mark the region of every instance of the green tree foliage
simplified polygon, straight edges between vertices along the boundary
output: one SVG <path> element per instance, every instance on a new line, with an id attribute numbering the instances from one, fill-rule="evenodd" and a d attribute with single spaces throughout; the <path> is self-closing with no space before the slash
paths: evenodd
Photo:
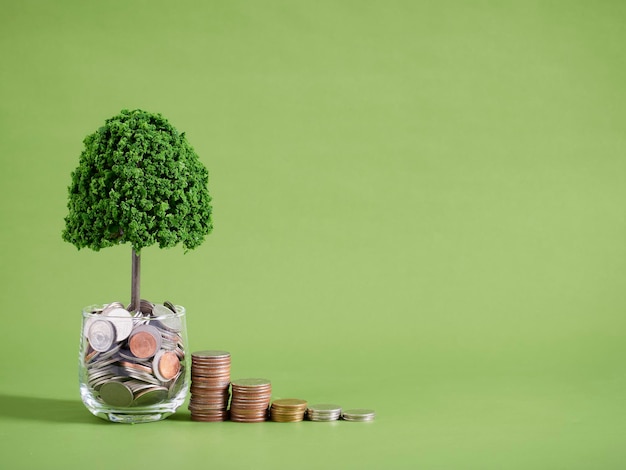
<path id="1" fill-rule="evenodd" d="M 163 116 L 139 110 L 122 110 L 120 114 L 107 120 L 103 127 L 85 138 L 83 151 L 69 187 L 68 214 L 65 219 L 66 225 L 62 237 L 79 248 L 87 247 L 97 251 L 102 248 L 129 242 L 137 253 L 143 248 L 157 243 L 162 249 L 182 243 L 185 250 L 196 248 L 212 230 L 210 196 L 207 189 L 208 173 L 183 133 L 179 133 Z"/>

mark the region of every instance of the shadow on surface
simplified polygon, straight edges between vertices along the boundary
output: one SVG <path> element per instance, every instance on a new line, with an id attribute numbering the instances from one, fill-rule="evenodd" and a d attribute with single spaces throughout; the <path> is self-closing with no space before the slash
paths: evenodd
<path id="1" fill-rule="evenodd" d="M 171 415 L 166 418 L 167 421 L 182 421 L 191 422 L 190 413 L 182 406 L 181 406 L 178 411 Z"/>
<path id="2" fill-rule="evenodd" d="M 87 410 L 81 401 L 77 400 L 67 400 L 37 397 L 28 397 L 0 394 L 0 417 L 5 418 L 10 418 L 18 420 L 27 420 L 60 423 L 76 423 L 111 424 L 94 416 Z"/>

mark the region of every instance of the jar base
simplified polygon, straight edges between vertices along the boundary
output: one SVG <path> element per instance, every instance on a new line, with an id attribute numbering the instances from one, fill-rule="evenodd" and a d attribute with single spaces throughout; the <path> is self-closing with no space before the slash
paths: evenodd
<path id="1" fill-rule="evenodd" d="M 135 424 L 151 422 L 158 421 L 165 419 L 169 414 L 160 413 L 152 414 L 125 414 L 109 413 L 102 418 L 112 422 L 130 424 Z"/>

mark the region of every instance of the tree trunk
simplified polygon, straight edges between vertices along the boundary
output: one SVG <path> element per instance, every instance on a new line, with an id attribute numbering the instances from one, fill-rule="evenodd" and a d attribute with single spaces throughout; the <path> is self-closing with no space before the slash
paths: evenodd
<path id="1" fill-rule="evenodd" d="M 131 303 L 129 309 L 131 313 L 139 310 L 140 306 L 140 254 L 136 252 L 133 247 L 132 252 L 132 265 L 131 288 Z"/>

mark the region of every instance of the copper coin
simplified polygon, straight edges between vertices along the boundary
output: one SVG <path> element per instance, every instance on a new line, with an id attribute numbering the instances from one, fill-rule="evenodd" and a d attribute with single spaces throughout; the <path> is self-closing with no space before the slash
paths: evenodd
<path id="1" fill-rule="evenodd" d="M 205 411 L 194 411 L 193 410 L 192 415 L 200 417 L 218 417 L 216 416 L 227 417 L 228 415 L 228 411 L 224 410 L 207 410 Z"/>
<path id="2" fill-rule="evenodd" d="M 191 386 L 200 392 L 206 392 L 211 393 L 221 391 L 228 390 L 228 382 L 223 383 L 207 384 L 201 383 L 196 380 L 192 380 Z"/>
<path id="3" fill-rule="evenodd" d="M 261 396 L 270 396 L 271 394 L 271 389 L 260 391 L 241 390 L 241 389 L 234 387 L 232 389 L 234 394 L 236 394 L 239 396 L 243 397 L 247 397 L 254 396 L 254 397 Z"/>
<path id="4" fill-rule="evenodd" d="M 143 359 L 153 357 L 157 350 L 157 342 L 154 336 L 148 332 L 143 331 L 137 333 L 132 336 L 129 342 L 130 349 L 133 355 Z"/>
<path id="5" fill-rule="evenodd" d="M 99 352 L 90 347 L 89 349 L 90 349 L 85 356 L 84 361 L 86 363 L 90 362 L 98 353 Z"/>
<path id="6" fill-rule="evenodd" d="M 190 410 L 193 409 L 201 410 L 212 409 L 227 409 L 229 403 L 225 400 L 215 401 L 210 401 L 208 402 L 191 399 L 188 406 Z"/>
<path id="7" fill-rule="evenodd" d="M 190 390 L 191 394 L 197 397 L 215 397 L 219 396 L 224 397 L 229 397 L 230 395 L 226 388 L 222 389 L 217 389 L 211 390 L 194 388 L 193 384 Z"/>
<path id="8" fill-rule="evenodd" d="M 193 414 L 191 415 L 191 419 L 192 421 L 201 422 L 222 422 L 228 420 L 228 415 L 205 416 L 198 416 Z"/>
<path id="9" fill-rule="evenodd" d="M 245 403 L 262 402 L 266 402 L 269 406 L 269 402 L 271 398 L 268 394 L 268 396 L 255 396 L 243 397 L 236 394 L 233 394 L 233 402 Z"/>
<path id="10" fill-rule="evenodd" d="M 196 411 L 200 412 L 205 411 L 215 410 L 217 411 L 226 409 L 226 407 L 223 403 L 211 404 L 202 404 L 190 403 L 187 408 L 191 411 Z"/>
<path id="11" fill-rule="evenodd" d="M 171 351 L 165 351 L 161 354 L 159 354 L 158 367 L 158 372 L 166 381 L 170 380 L 175 377 L 178 373 L 180 369 L 180 362 L 177 355 Z"/>
<path id="12" fill-rule="evenodd" d="M 223 372 L 200 371 L 192 366 L 192 377 L 204 378 L 208 379 L 213 378 L 228 378 L 230 381 L 230 376 L 229 371 Z"/>
<path id="13" fill-rule="evenodd" d="M 221 350 L 205 350 L 201 351 L 196 351 L 192 353 L 192 357 L 201 358 L 210 358 L 221 359 L 226 358 L 230 359 L 231 354 L 227 351 Z"/>
<path id="14" fill-rule="evenodd" d="M 235 409 L 231 407 L 230 412 L 232 416 L 243 418 L 255 418 L 267 416 L 266 410 L 241 410 Z"/>
<path id="15" fill-rule="evenodd" d="M 190 399 L 190 403 L 199 403 L 203 404 L 216 403 L 224 403 L 228 401 L 228 396 L 214 397 L 208 397 L 202 396 L 200 397 L 194 394 L 195 395 L 192 395 Z"/>
<path id="16" fill-rule="evenodd" d="M 203 359 L 193 356 L 192 357 L 192 362 L 196 364 L 205 365 L 229 365 L 232 363 L 230 358 L 226 359 Z"/>

